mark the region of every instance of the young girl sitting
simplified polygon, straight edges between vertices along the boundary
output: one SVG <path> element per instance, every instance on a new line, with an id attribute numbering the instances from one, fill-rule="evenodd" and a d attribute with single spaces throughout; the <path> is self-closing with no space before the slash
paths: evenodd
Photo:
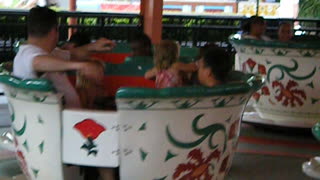
<path id="1" fill-rule="evenodd" d="M 179 48 L 178 44 L 174 41 L 168 40 L 162 40 L 159 45 L 156 46 L 154 57 L 154 61 L 155 67 L 145 73 L 145 79 L 156 79 L 156 88 L 178 87 L 183 85 L 183 73 L 192 72 L 197 71 L 197 66 L 193 63 L 189 64 L 185 64 L 178 61 L 179 55 Z"/>

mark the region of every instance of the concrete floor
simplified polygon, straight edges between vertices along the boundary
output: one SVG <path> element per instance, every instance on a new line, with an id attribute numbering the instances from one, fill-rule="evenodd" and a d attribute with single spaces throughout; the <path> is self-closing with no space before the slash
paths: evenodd
<path id="1" fill-rule="evenodd" d="M 303 174 L 301 170 L 301 166 L 305 159 L 285 157 L 264 156 L 258 155 L 247 154 L 237 153 L 233 160 L 233 164 L 228 176 L 227 175 L 226 180 L 290 180 L 312 180 Z M 2 178 L 14 176 L 21 174 L 17 161 L 13 159 L 14 160 L 10 160 L 0 161 L 0 180 Z"/>
<path id="2" fill-rule="evenodd" d="M 302 173 L 301 168 L 302 163 L 308 160 L 308 158 L 298 157 L 287 157 L 270 155 L 256 154 L 237 152 L 234 158 L 232 167 L 226 180 L 288 180 L 286 179 L 295 180 L 312 180 Z M 0 180 L 5 177 L 9 177 L 21 174 L 21 172 L 16 160 L 14 159 L 6 159 L 4 160 L 0 160 Z M 251 150 L 254 149 L 257 151 L 261 149 L 254 147 L 258 145 L 251 144 L 247 144 L 240 141 L 239 150 L 246 149 L 246 148 Z M 250 131 L 259 131 L 259 129 L 254 128 L 244 125 L 244 129 L 242 134 L 246 135 L 253 132 L 247 132 Z M 301 153 L 308 154 L 312 155 L 317 153 L 311 151 L 309 152 L 305 149 L 301 149 Z M 275 147 L 270 149 L 274 151 L 280 151 L 284 149 L 279 148 Z M 0 130 L 1 134 L 9 129 L 1 127 Z M 281 135 L 272 132 L 274 137 Z M 311 136 L 305 139 L 310 139 L 310 141 L 313 141 Z M 291 147 L 290 151 L 287 147 L 287 152 L 293 151 Z M 4 149 L 0 147 L 0 153 Z M 282 137 L 286 135 L 281 134 Z M 295 138 L 291 136 L 291 139 Z"/>
<path id="3" fill-rule="evenodd" d="M 233 164 L 228 176 L 227 176 L 226 180 L 311 180 L 312 178 L 307 177 L 301 170 L 302 163 L 306 161 L 307 159 L 300 158 L 284 157 L 273 156 L 261 155 L 247 154 L 237 153 L 233 160 Z"/>

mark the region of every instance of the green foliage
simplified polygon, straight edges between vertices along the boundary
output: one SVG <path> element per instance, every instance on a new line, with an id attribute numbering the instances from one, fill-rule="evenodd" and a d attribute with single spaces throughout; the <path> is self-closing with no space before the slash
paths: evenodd
<path id="1" fill-rule="evenodd" d="M 26 17 L 24 16 L 0 16 L 0 23 L 26 23 Z"/>
<path id="2" fill-rule="evenodd" d="M 308 18 L 320 18 L 320 10 L 319 12 L 320 6 L 320 1 L 318 0 L 300 0 L 299 5 L 299 17 Z"/>
<path id="3" fill-rule="evenodd" d="M 126 18 L 116 18 L 118 19 L 113 19 L 113 23 L 116 24 L 129 24 L 130 23 L 130 19 Z"/>
<path id="4" fill-rule="evenodd" d="M 93 26 L 97 24 L 97 22 L 98 18 L 83 18 L 82 20 L 84 21 L 80 22 L 82 24 L 89 25 Z"/>
<path id="5" fill-rule="evenodd" d="M 171 39 L 183 41 L 192 41 L 196 42 L 203 41 L 207 41 L 214 42 L 218 41 L 222 42 L 226 42 L 229 36 L 238 30 L 231 29 L 234 27 L 238 27 L 241 22 L 240 20 L 216 19 L 199 19 L 187 17 L 180 19 L 181 17 L 177 18 L 173 17 L 164 17 L 163 20 L 164 27 L 163 30 L 163 38 L 167 39 Z M 219 26 L 232 27 L 229 29 L 224 29 L 222 32 L 220 29 L 212 28 L 210 30 L 210 26 Z M 203 28 L 199 29 L 200 26 L 206 26 L 209 28 Z M 175 27 L 166 27 L 166 25 L 172 25 Z"/>

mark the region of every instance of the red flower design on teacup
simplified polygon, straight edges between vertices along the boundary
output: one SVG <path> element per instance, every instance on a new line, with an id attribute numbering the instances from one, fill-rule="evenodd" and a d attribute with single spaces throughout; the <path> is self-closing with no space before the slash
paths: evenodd
<path id="1" fill-rule="evenodd" d="M 17 150 L 16 155 L 17 155 L 17 159 L 18 159 L 20 163 L 19 162 L 20 167 L 22 170 L 24 174 L 24 175 L 28 177 L 29 180 L 31 176 L 30 175 L 28 171 L 28 167 L 27 163 L 23 154 L 20 150 Z"/>
<path id="2" fill-rule="evenodd" d="M 270 92 L 268 87 L 267 86 L 263 86 L 261 89 L 262 94 L 265 95 L 270 95 Z"/>
<path id="3" fill-rule="evenodd" d="M 255 102 L 259 101 L 261 95 L 259 93 L 255 92 L 256 93 L 253 93 L 252 97 L 257 101 Z"/>
<path id="4" fill-rule="evenodd" d="M 179 164 L 177 168 L 176 167 L 175 172 L 173 175 L 173 179 L 178 180 L 189 180 L 212 179 L 213 175 L 209 173 L 209 170 L 211 166 L 210 162 L 214 159 L 220 159 L 221 152 L 218 150 L 213 151 L 207 158 L 203 158 L 203 154 L 200 149 L 195 149 L 190 152 L 189 152 L 188 156 L 189 162 L 188 162 L 184 164 Z"/>
<path id="5" fill-rule="evenodd" d="M 287 106 L 290 104 L 292 108 L 296 106 L 296 103 L 301 106 L 304 104 L 302 100 L 302 99 L 306 100 L 306 93 L 302 90 L 300 90 L 295 88 L 293 88 L 298 86 L 298 83 L 290 79 L 285 87 L 281 82 L 277 81 L 273 81 L 272 86 L 274 88 L 278 88 L 276 87 L 280 88 L 276 90 L 276 93 L 278 93 L 275 97 L 277 101 L 282 102 L 282 105 Z"/>
<path id="6" fill-rule="evenodd" d="M 229 140 L 234 138 L 235 136 L 236 138 L 236 134 L 238 131 L 237 130 L 239 126 L 239 121 L 241 120 L 236 120 L 231 126 L 229 132 L 228 138 Z"/>
<path id="7" fill-rule="evenodd" d="M 94 144 L 94 140 L 99 137 L 100 134 L 106 130 L 107 129 L 103 126 L 95 122 L 94 120 L 90 119 L 86 119 L 74 125 L 74 128 L 79 131 L 82 136 L 88 140 L 81 146 L 81 149 L 84 149 L 88 151 L 88 156 L 91 154 L 97 155 L 98 151 L 96 148 L 97 146 L 98 145 Z"/>
<path id="8" fill-rule="evenodd" d="M 248 64 L 248 65 L 251 71 L 252 71 L 255 66 L 256 66 L 256 62 L 250 58 L 245 62 Z"/>
<path id="9" fill-rule="evenodd" d="M 264 65 L 260 64 L 258 66 L 258 72 L 263 75 L 266 75 L 266 67 Z"/>
<path id="10" fill-rule="evenodd" d="M 223 173 L 227 171 L 227 167 L 229 159 L 229 156 L 227 156 L 222 162 L 220 168 L 219 173 Z"/>

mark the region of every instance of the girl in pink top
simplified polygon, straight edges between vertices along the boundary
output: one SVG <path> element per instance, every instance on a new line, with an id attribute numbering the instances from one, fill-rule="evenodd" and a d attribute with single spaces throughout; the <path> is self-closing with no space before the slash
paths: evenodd
<path id="1" fill-rule="evenodd" d="M 145 79 L 156 79 L 155 84 L 156 84 L 156 88 L 160 88 L 179 87 L 183 85 L 183 73 L 189 72 L 193 72 L 197 71 L 197 66 L 193 63 L 189 64 L 185 64 L 178 61 L 179 55 L 179 48 L 178 44 L 174 41 L 168 40 L 163 40 L 156 47 L 154 55 L 154 61 L 155 67 L 149 70 L 145 74 Z"/>

